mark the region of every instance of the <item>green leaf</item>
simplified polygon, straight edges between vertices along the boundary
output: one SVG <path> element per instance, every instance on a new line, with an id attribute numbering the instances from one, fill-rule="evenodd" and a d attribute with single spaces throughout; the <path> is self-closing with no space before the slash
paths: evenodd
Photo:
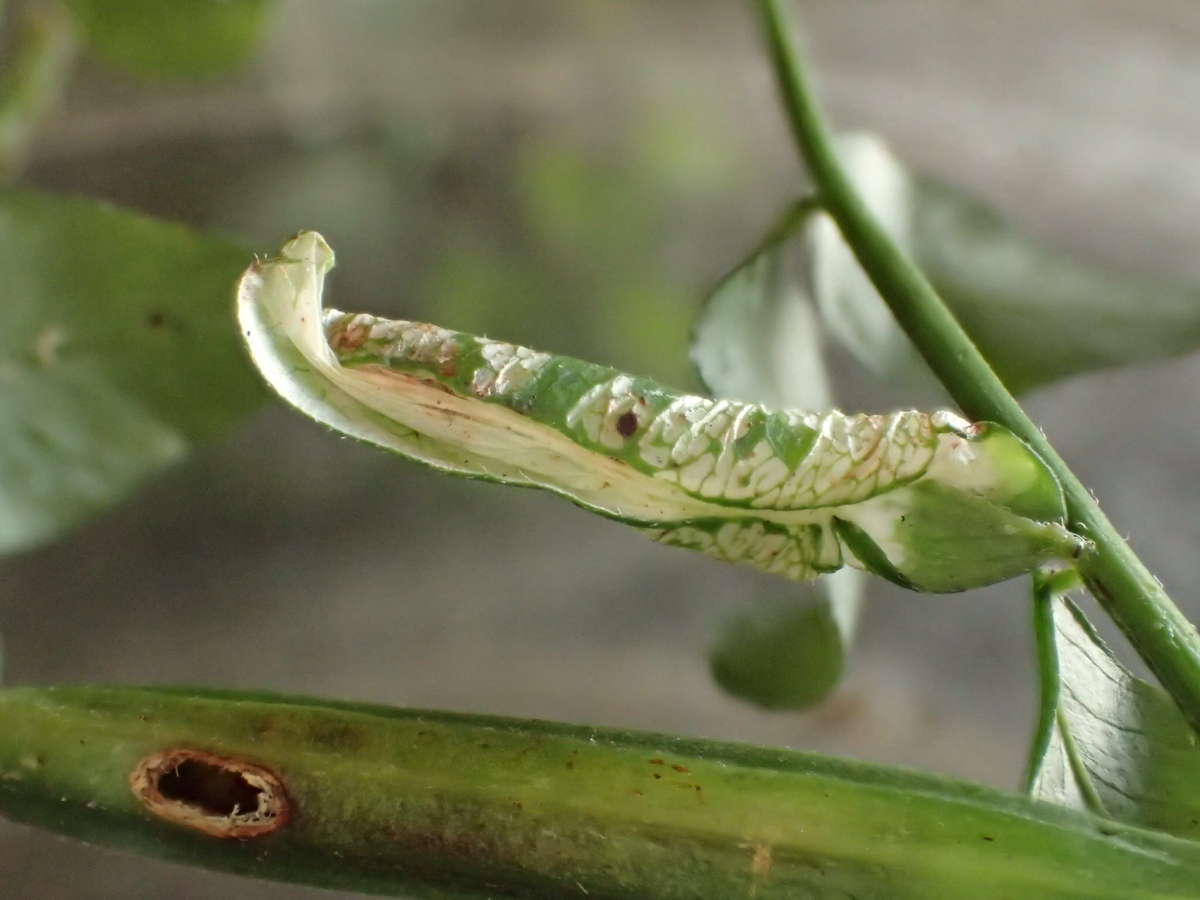
<path id="1" fill-rule="evenodd" d="M 0 479 L 0 552 L 13 552 L 47 540 L 127 495 L 140 481 L 182 457 L 191 441 L 214 435 L 257 404 L 263 395 L 244 357 L 230 317 L 231 286 L 248 253 L 235 244 L 90 201 L 18 191 L 0 192 L 0 282 L 5 288 L 0 309 Z"/>
<path id="2" fill-rule="evenodd" d="M 777 408 L 823 409 L 829 407 L 831 399 L 823 358 L 821 333 L 806 285 L 799 277 L 790 255 L 796 255 L 796 242 L 789 239 L 821 213 L 813 200 L 801 200 L 787 209 L 760 244 L 718 282 L 706 300 L 692 331 L 691 356 L 701 380 L 714 396 L 735 398 Z"/>
<path id="3" fill-rule="evenodd" d="M 787 210 L 756 249 L 716 285 L 694 327 L 691 354 L 701 379 L 715 396 L 738 398 L 780 408 L 826 409 L 831 399 L 823 360 L 821 336 L 812 303 L 787 254 L 796 247 L 788 238 L 817 212 L 815 203 L 803 200 Z M 728 693 L 769 709 L 805 709 L 825 699 L 840 681 L 861 608 L 863 577 L 857 570 L 847 569 L 822 577 L 815 586 L 800 588 L 796 599 L 785 604 L 772 597 L 752 598 L 749 609 L 729 619 L 709 655 L 714 678 Z"/>
<path id="4" fill-rule="evenodd" d="M 835 222 L 826 213 L 812 218 L 805 230 L 809 287 L 820 314 L 823 327 L 870 370 L 884 376 L 902 375 L 919 384 L 929 377 L 923 363 L 843 238 Z M 914 253 L 908 223 L 913 200 L 911 183 L 882 143 L 867 135 L 845 135 L 838 141 L 838 151 L 845 167 L 877 218 L 904 252 Z"/>
<path id="5" fill-rule="evenodd" d="M 1053 603 L 1052 624 L 1059 676 L 1057 695 L 1052 704 L 1054 719 L 1040 757 L 1033 762 L 1031 794 L 1035 797 L 1090 811 L 1192 840 L 1200 839 L 1200 748 L 1195 735 L 1164 691 L 1133 676 L 1109 651 L 1078 608 L 1065 599 Z"/>
<path id="6" fill-rule="evenodd" d="M 243 693 L 162 689 L 75 687 L 0 691 L 0 811 L 10 818 L 98 844 L 250 876 L 398 896 L 552 898 L 606 897 L 615 900 L 834 897 L 899 900 L 940 897 L 1124 900 L 1193 896 L 1200 873 L 1200 845 L 973 785 L 808 754 L 617 730 Z"/>
<path id="7" fill-rule="evenodd" d="M 245 60 L 255 48 L 263 28 L 268 7 L 266 0 L 69 0 L 69 6 L 80 22 L 88 42 L 104 59 L 142 76 L 154 78 L 198 77 L 218 74 Z"/>
<path id="8" fill-rule="evenodd" d="M 969 423 L 946 411 L 849 416 L 839 411 L 769 410 L 760 404 L 682 394 L 653 381 L 592 363 L 432 325 L 322 308 L 325 280 L 335 256 L 320 234 L 303 231 L 272 258 L 249 266 L 238 286 L 238 316 L 252 358 L 281 397 L 318 422 L 444 472 L 554 491 L 595 512 L 638 527 L 659 541 L 803 581 L 850 563 L 874 570 L 882 557 L 919 590 L 961 590 L 1028 572 L 1049 560 L 1072 559 L 1085 542 L 1061 526 L 1065 511 L 1060 487 L 1041 459 L 1001 426 Z M 914 521 L 915 516 L 953 512 L 955 495 L 979 517 L 969 524 L 956 512 L 966 546 L 954 548 L 954 535 L 936 523 Z M 834 527 L 849 523 L 873 544 L 872 559 L 843 550 Z M 997 553 L 987 554 L 986 529 L 996 528 Z M 936 554 L 926 556 L 916 538 L 936 539 Z"/>
<path id="9" fill-rule="evenodd" d="M 710 652 L 710 666 L 714 679 L 727 693 L 765 708 L 775 710 L 803 710 L 825 700 L 842 679 L 862 604 L 862 573 L 850 568 L 823 576 L 815 586 L 801 588 L 796 595 L 785 601 L 772 596 L 751 597 L 748 609 L 735 615 L 723 624 L 720 634 Z"/>
<path id="10" fill-rule="evenodd" d="M 843 137 L 839 150 L 850 177 L 890 234 L 916 261 L 1010 389 L 1018 393 L 1074 374 L 1186 353 L 1200 347 L 1200 288 L 1129 276 L 1087 265 L 1035 242 L 967 193 L 929 177 L 909 173 L 877 137 L 857 135 Z M 917 353 L 867 279 L 831 221 L 822 216 L 808 228 L 813 289 L 827 327 L 862 363 L 882 377 L 929 384 L 929 375 Z"/>
<path id="11" fill-rule="evenodd" d="M 885 503 L 845 507 L 833 520 L 840 539 L 868 570 L 903 587 L 929 591 L 954 592 L 1001 581 L 1015 571 L 1030 571 L 1039 559 L 1071 559 L 1082 551 L 1082 542 L 1070 534 L 1047 513 L 1062 508 L 1061 491 L 1046 470 L 1030 465 L 1030 478 L 1035 485 L 1022 493 L 1045 498 L 1046 503 L 1032 520 L 1001 498 L 990 498 L 971 491 L 925 479 L 889 492 Z M 991 425 L 980 458 L 1006 457 L 1007 444 L 1020 449 L 1022 462 L 1031 459 L 1023 445 L 1008 432 Z"/>

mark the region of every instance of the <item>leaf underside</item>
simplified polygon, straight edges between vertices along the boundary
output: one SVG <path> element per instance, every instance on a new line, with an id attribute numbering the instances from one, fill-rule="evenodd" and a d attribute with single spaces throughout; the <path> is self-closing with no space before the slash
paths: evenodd
<path id="1" fill-rule="evenodd" d="M 1099 811 L 1114 818 L 1193 840 L 1200 838 L 1200 751 L 1195 734 L 1180 715 L 1169 697 L 1158 687 L 1136 678 L 1111 654 L 1077 606 L 1064 600 L 1055 603 L 1053 620 L 1060 678 L 1055 726 L 1043 756 L 1037 766 L 1031 792 L 1034 797 L 1077 808 Z"/>

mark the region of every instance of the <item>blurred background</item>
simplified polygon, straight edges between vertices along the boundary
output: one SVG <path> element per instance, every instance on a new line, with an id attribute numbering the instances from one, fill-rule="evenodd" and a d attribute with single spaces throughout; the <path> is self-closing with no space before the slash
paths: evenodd
<path id="1" fill-rule="evenodd" d="M 765 713 L 723 694 L 710 678 L 706 653 L 721 624 L 753 597 L 787 596 L 795 586 L 653 543 L 547 495 L 449 479 L 335 437 L 274 402 L 252 420 L 58 544 L 0 562 L 0 616 L 7 684 L 78 682 L 179 683 L 251 687 L 389 703 L 616 725 L 785 746 L 937 771 L 1012 789 L 1018 782 L 1036 695 L 1024 582 L 952 596 L 914 595 L 875 581 L 846 682 L 829 701 L 807 714 Z M 339 307 L 419 319 L 593 359 L 697 389 L 685 352 L 690 323 L 706 288 L 753 244 L 803 180 L 746 5 L 713 0 L 613 3 L 600 0 L 354 0 L 280 0 L 271 6 L 264 45 L 236 72 L 200 82 L 146 84 L 86 57 L 38 142 L 24 184 L 84 194 L 235 236 L 268 253 L 299 228 L 320 228 L 339 253 L 330 295 Z M 905 161 L 970 189 L 1046 242 L 1117 267 L 1200 279 L 1200 8 L 1190 0 L 804 0 L 797 5 L 825 99 L 839 126 L 879 131 Z M 1032 395 L 1028 406 L 1188 614 L 1200 613 L 1195 591 L 1198 358 L 1077 378 Z M 327 892 L 244 881 L 81 847 L 0 822 L 4 897 L 325 897 Z M 879 384 L 834 354 L 840 405 L 875 410 L 929 402 Z"/>

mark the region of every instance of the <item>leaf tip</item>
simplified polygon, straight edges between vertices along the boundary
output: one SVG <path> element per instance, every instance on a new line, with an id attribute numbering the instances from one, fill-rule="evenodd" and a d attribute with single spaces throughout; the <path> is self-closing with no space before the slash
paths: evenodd
<path id="1" fill-rule="evenodd" d="M 330 245 L 319 232 L 308 230 L 301 230 L 281 248 L 278 258 L 285 261 L 300 263 L 313 266 L 323 273 L 327 272 L 335 266 L 335 255 Z"/>

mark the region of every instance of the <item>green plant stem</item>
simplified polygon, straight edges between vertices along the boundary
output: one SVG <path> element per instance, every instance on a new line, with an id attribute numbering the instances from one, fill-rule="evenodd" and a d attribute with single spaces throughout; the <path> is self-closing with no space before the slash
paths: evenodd
<path id="1" fill-rule="evenodd" d="M 0 690 L 0 812 L 11 818 L 95 843 L 260 878 L 407 897 L 647 900 L 857 898 L 864 900 L 970 897 L 974 900 L 1167 900 L 1194 896 L 1200 844 L 982 787 L 809 754 L 598 728 L 210 690 L 69 687 Z M 269 776 L 275 814 L 260 834 L 229 835 L 239 810 L 262 806 L 211 773 L 248 770 Z M 181 757 L 199 761 L 191 768 L 147 763 Z"/>
<path id="2" fill-rule="evenodd" d="M 13 180 L 24 167 L 38 126 L 59 101 L 67 79 L 74 65 L 78 48 L 73 21 L 67 11 L 55 0 L 32 5 L 18 24 L 19 32 L 14 56 L 8 63 L 0 81 L 0 183 Z"/>
<path id="3" fill-rule="evenodd" d="M 1033 615 L 1039 682 L 1038 717 L 1030 747 L 1023 784 L 1026 793 L 1032 792 L 1035 779 L 1053 735 L 1059 706 L 1060 674 L 1054 619 L 1054 605 L 1058 596 L 1042 572 L 1035 572 L 1033 576 Z"/>
<path id="4" fill-rule="evenodd" d="M 1066 498 L 1069 528 L 1093 541 L 1094 548 L 1075 562 L 1085 583 L 1168 691 L 1194 729 L 1200 730 L 1200 640 L 1195 627 L 1177 608 L 1156 579 L 1117 532 L 1095 500 L 1016 401 L 920 271 L 893 242 L 854 188 L 836 156 L 830 135 L 805 74 L 801 56 L 791 38 L 783 0 L 758 0 L 778 80 L 794 136 L 823 203 L 870 279 L 916 347 L 966 415 L 978 420 L 999 422 L 1023 439 L 1046 461 L 1061 482 Z"/>
<path id="5" fill-rule="evenodd" d="M 1108 814 L 1083 762 L 1068 719 L 1061 706 L 1061 682 L 1055 607 L 1070 591 L 1081 587 L 1080 578 L 1075 568 L 1057 571 L 1040 570 L 1033 574 L 1033 616 L 1039 679 L 1039 705 L 1038 718 L 1030 748 L 1024 780 L 1025 793 L 1033 793 L 1036 781 L 1056 729 L 1081 796 L 1088 809 L 1099 816 Z"/>

